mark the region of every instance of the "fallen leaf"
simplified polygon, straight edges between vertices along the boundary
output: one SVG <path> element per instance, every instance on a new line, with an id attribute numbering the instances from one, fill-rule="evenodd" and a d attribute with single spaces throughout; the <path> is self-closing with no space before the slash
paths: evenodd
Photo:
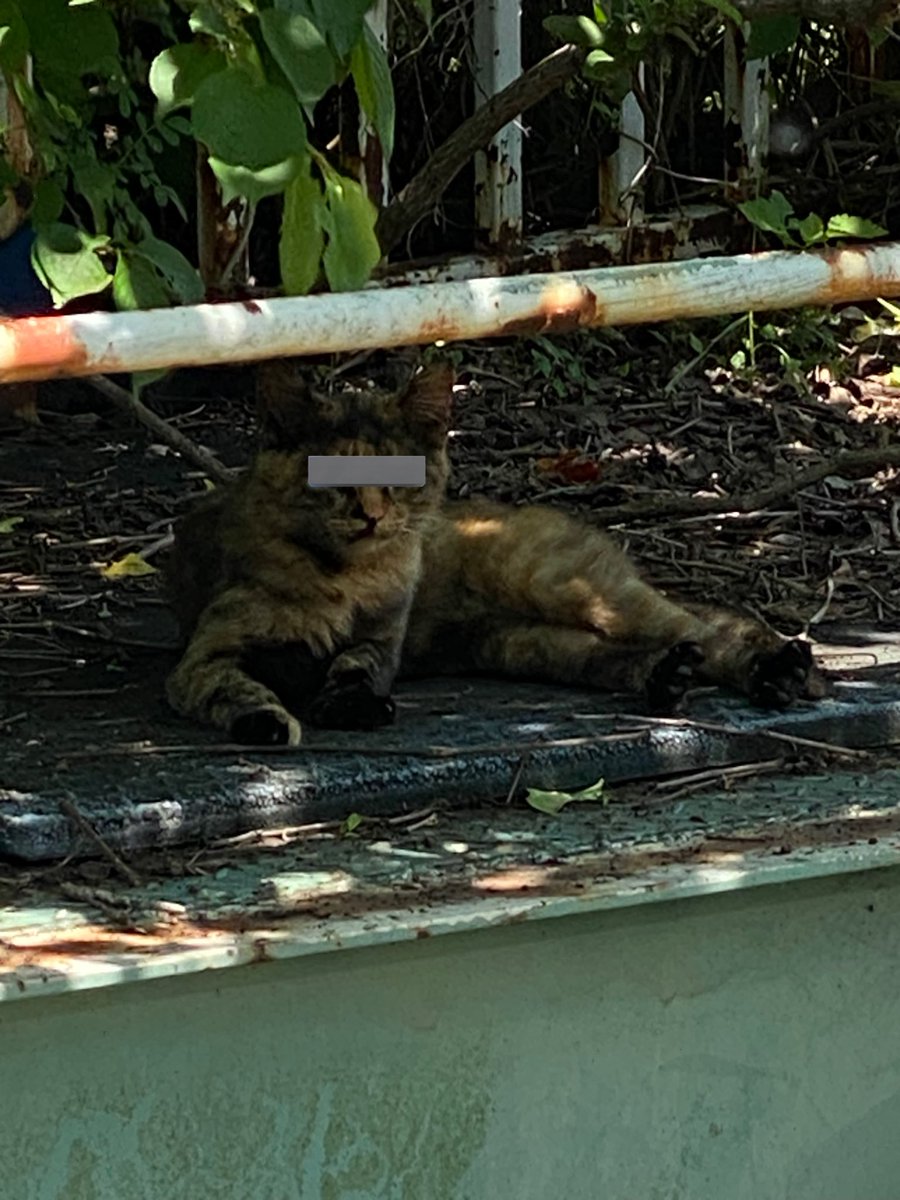
<path id="1" fill-rule="evenodd" d="M 600 477 L 600 463 L 587 457 L 577 450 L 566 450 L 556 457 L 541 458 L 537 460 L 537 469 L 543 474 L 556 477 L 567 483 L 577 484 L 595 482 Z"/>
<path id="2" fill-rule="evenodd" d="M 535 810 L 549 815 L 556 815 L 568 804 L 572 802 L 586 802 L 603 800 L 604 780 L 600 779 L 594 784 L 580 791 L 572 793 L 557 791 L 546 791 L 538 789 L 527 789 L 526 796 L 527 803 Z"/>
<path id="3" fill-rule="evenodd" d="M 356 812 L 351 812 L 344 820 L 341 824 L 340 832 L 343 837 L 350 834 L 361 824 L 364 819 L 362 815 Z"/>
<path id="4" fill-rule="evenodd" d="M 6 518 L 0 519 L 0 535 L 12 533 L 14 529 L 24 521 L 24 516 L 13 516 Z"/>
<path id="5" fill-rule="evenodd" d="M 132 552 L 102 568 L 101 573 L 106 579 L 113 579 L 144 576 L 157 573 L 157 569 L 147 562 L 138 553 Z"/>

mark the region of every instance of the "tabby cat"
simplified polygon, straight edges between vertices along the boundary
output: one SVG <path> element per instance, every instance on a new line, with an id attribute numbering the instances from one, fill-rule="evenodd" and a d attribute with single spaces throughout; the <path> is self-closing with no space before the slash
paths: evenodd
<path id="1" fill-rule="evenodd" d="M 188 645 L 167 686 L 174 709 L 227 730 L 235 743 L 298 745 L 302 719 L 321 727 L 374 729 L 394 720 L 391 687 L 397 675 L 473 672 L 640 693 L 654 713 L 671 713 L 696 681 L 720 684 L 744 693 L 756 705 L 775 708 L 825 693 L 807 643 L 786 640 L 753 619 L 718 610 L 678 605 L 642 580 L 626 555 L 604 535 L 558 511 L 536 505 L 517 508 L 486 502 L 444 502 L 453 375 L 447 366 L 427 367 L 398 395 L 362 391 L 315 398 L 301 386 L 290 362 L 278 361 L 259 371 L 263 445 L 245 476 L 230 489 L 213 492 L 180 524 L 169 569 L 169 590 Z M 423 488 L 308 488 L 308 455 L 425 454 L 427 482 Z"/>

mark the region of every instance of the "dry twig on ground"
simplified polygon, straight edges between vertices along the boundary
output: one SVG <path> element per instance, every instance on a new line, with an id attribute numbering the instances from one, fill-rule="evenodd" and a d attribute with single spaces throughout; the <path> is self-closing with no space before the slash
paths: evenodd
<path id="1" fill-rule="evenodd" d="M 87 382 L 122 412 L 137 420 L 153 432 L 156 437 L 199 467 L 210 479 L 219 484 L 228 484 L 234 480 L 236 474 L 223 464 L 211 453 L 188 438 L 168 422 L 154 413 L 137 398 L 105 376 L 99 375 L 87 378 Z"/>

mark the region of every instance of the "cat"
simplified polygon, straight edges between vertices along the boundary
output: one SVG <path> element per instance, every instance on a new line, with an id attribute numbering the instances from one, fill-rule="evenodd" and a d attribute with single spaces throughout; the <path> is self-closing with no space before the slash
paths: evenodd
<path id="1" fill-rule="evenodd" d="M 446 364 L 427 367 L 401 393 L 355 392 L 316 398 L 301 384 L 290 361 L 269 362 L 258 374 L 263 443 L 248 472 L 235 486 L 210 493 L 179 525 L 168 570 L 169 590 L 188 645 L 166 688 L 176 711 L 222 728 L 239 744 L 300 744 L 302 719 L 321 727 L 376 730 L 395 718 L 390 691 L 398 675 L 482 673 L 639 694 L 653 713 L 675 713 L 689 688 L 702 681 L 744 693 L 754 705 L 776 708 L 825 695 L 825 683 L 806 642 L 786 639 L 755 619 L 709 607 L 679 605 L 644 581 L 625 553 L 610 538 L 560 511 L 539 505 L 516 507 L 483 501 L 445 501 L 453 375 Z M 426 482 L 423 488 L 308 488 L 309 454 L 425 454 Z"/>

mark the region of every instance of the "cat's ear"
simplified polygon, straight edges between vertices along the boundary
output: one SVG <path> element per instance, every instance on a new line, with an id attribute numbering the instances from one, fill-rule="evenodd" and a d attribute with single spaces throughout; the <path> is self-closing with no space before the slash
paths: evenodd
<path id="1" fill-rule="evenodd" d="M 451 416 L 455 375 L 453 367 L 446 361 L 425 366 L 411 381 L 399 399 L 400 406 L 407 419 L 412 425 L 443 435 L 448 429 Z"/>
<path id="2" fill-rule="evenodd" d="M 315 398 L 307 380 L 300 375 L 292 362 L 284 360 L 274 360 L 261 364 L 257 373 L 256 399 L 262 446 L 266 449 L 290 451 L 301 448 L 319 426 L 319 416 Z"/>

